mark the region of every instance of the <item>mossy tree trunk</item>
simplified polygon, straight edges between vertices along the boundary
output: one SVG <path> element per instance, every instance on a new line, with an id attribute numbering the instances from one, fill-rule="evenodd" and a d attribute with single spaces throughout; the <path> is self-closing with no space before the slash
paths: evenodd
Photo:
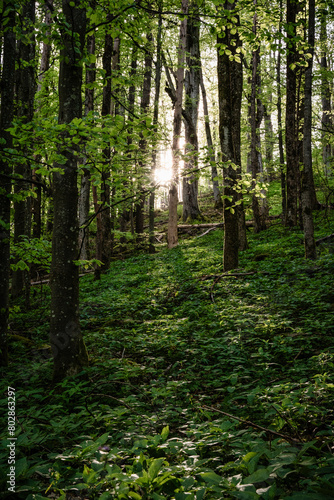
<path id="1" fill-rule="evenodd" d="M 63 169 L 63 173 L 57 172 L 53 174 L 54 184 L 54 218 L 52 248 L 52 258 L 50 282 L 51 288 L 51 306 L 50 339 L 54 365 L 53 380 L 58 381 L 66 377 L 78 374 L 88 363 L 88 356 L 80 329 L 79 314 L 79 282 L 78 267 L 74 262 L 78 257 L 78 222 L 77 209 L 78 199 L 77 176 L 77 146 L 70 142 L 70 136 L 65 127 L 62 136 L 63 141 L 59 148 L 59 153 L 65 158 L 65 163 L 54 166 Z M 67 27 L 63 30 L 60 57 L 59 90 L 59 124 L 70 124 L 73 120 L 82 116 L 82 100 L 81 96 L 83 53 L 85 39 L 86 17 L 85 9 L 80 7 L 80 1 L 76 0 L 73 7 L 73 1 L 62 0 L 62 8 Z"/>

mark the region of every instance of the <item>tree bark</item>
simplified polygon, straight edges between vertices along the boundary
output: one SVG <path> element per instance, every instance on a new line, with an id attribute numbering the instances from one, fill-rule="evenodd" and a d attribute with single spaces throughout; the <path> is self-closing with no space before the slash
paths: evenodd
<path id="1" fill-rule="evenodd" d="M 333 127 L 331 103 L 331 91 L 328 77 L 327 42 L 327 11 L 322 8 L 321 17 L 321 29 L 320 33 L 321 55 L 320 68 L 321 66 L 321 90 L 322 112 L 321 124 L 322 132 L 321 130 L 322 146 L 322 155 L 326 177 L 333 175 L 332 159 L 333 161 L 333 148 L 329 140 L 329 136 L 333 134 Z"/>
<path id="2" fill-rule="evenodd" d="M 282 203 L 282 220 L 285 221 L 286 219 L 286 185 L 285 162 L 284 153 L 283 134 L 282 113 L 281 76 L 281 40 L 279 37 L 279 43 L 277 59 L 276 70 L 277 94 L 277 115 L 278 137 L 279 158 L 280 166 L 281 191 Z M 279 30 L 280 32 L 282 27 L 283 21 L 283 12 L 282 0 L 280 0 L 280 13 Z"/>
<path id="3" fill-rule="evenodd" d="M 84 166 L 86 160 L 84 157 L 83 162 L 83 173 L 81 177 L 81 185 L 80 189 L 78 210 L 79 214 L 79 241 L 80 259 L 85 260 L 89 259 L 89 228 L 85 225 L 87 222 L 89 214 L 90 202 L 90 170 Z M 85 116 L 94 111 L 94 89 L 92 85 L 94 84 L 96 76 L 96 66 L 95 62 L 90 62 L 86 67 L 85 107 Z M 87 54 L 94 56 L 95 54 L 95 34 L 87 36 Z"/>
<path id="4" fill-rule="evenodd" d="M 11 184 L 10 176 L 12 172 L 12 167 L 3 153 L 3 151 L 12 147 L 12 138 L 8 128 L 12 125 L 14 102 L 14 83 L 16 52 L 16 44 L 14 28 L 15 26 L 15 11 L 10 0 L 4 0 L 3 5 L 3 11 L 7 11 L 8 22 L 3 31 L 3 42 L 1 94 L 0 136 L 4 139 L 0 146 L 0 218 L 1 222 L 0 229 L 0 366 L 8 366 L 7 334 L 8 328 L 9 304 L 9 285 L 10 263 L 10 206 Z"/>
<path id="5" fill-rule="evenodd" d="M 147 159 L 147 142 L 142 133 L 141 134 L 139 145 L 141 156 L 139 163 L 139 179 L 137 188 L 138 190 L 139 199 L 136 205 L 135 212 L 135 217 L 136 233 L 139 234 L 143 233 L 144 229 L 144 217 L 145 195 L 142 194 L 143 189 L 142 180 L 146 175 L 146 170 L 145 166 Z M 153 60 L 152 55 L 152 43 L 153 39 L 151 33 L 147 37 L 148 42 L 146 46 L 146 52 L 144 64 L 144 77 L 142 91 L 142 96 L 140 105 L 141 113 L 144 118 L 143 123 L 143 127 L 145 127 L 145 119 L 149 108 L 151 92 L 152 70 L 152 64 Z"/>
<path id="6" fill-rule="evenodd" d="M 73 144 L 65 144 L 65 139 L 69 138 L 68 132 L 63 131 L 63 145 L 59 145 L 59 151 L 66 159 L 65 165 L 55 165 L 63 169 L 63 173 L 54 172 L 54 223 L 52 243 L 52 258 L 50 278 L 51 292 L 51 305 L 50 338 L 54 365 L 53 380 L 58 381 L 66 377 L 78 374 L 88 363 L 88 356 L 81 332 L 79 318 L 79 278 L 78 267 L 74 262 L 78 257 L 78 227 L 77 204 L 78 200 L 77 177 L 77 146 Z M 82 103 L 81 94 L 83 55 L 85 39 L 86 17 L 85 9 L 80 7 L 80 0 L 75 0 L 75 6 L 68 0 L 62 0 L 62 7 L 63 15 L 68 27 L 62 34 L 62 46 L 60 54 L 59 91 L 59 124 L 69 124 L 73 119 L 82 117 Z"/>
<path id="7" fill-rule="evenodd" d="M 286 202 L 285 225 L 291 227 L 297 225 L 298 215 L 297 205 L 298 191 L 299 162 L 298 151 L 298 145 L 297 110 L 296 102 L 297 98 L 296 64 L 297 60 L 296 35 L 296 26 L 297 4 L 296 0 L 287 0 L 287 55 L 286 86 L 286 181 Z"/>
<path id="8" fill-rule="evenodd" d="M 155 88 L 154 105 L 153 118 L 154 132 L 156 135 L 158 128 L 157 129 L 159 114 L 159 103 L 161 82 L 162 64 L 161 50 L 162 44 L 162 16 L 160 12 L 159 14 L 157 40 L 157 60 L 155 78 Z M 151 181 L 152 189 L 149 200 L 149 253 L 155 253 L 154 236 L 154 228 L 155 216 L 154 218 L 155 192 L 153 188 L 155 181 L 155 175 L 157 151 L 155 146 L 152 153 L 151 176 Z"/>
<path id="9" fill-rule="evenodd" d="M 185 92 L 185 112 L 189 118 L 185 122 L 185 153 L 186 157 L 183 180 L 183 221 L 196 219 L 200 217 L 200 210 L 198 204 L 198 178 L 192 173 L 188 173 L 197 168 L 198 158 L 198 144 L 197 131 L 199 100 L 200 84 L 200 52 L 199 48 L 200 26 L 198 19 L 198 9 L 195 2 L 191 2 L 188 10 L 192 12 L 187 18 L 186 55 Z"/>
<path id="10" fill-rule="evenodd" d="M 311 259 L 316 259 L 316 247 L 314 235 L 314 228 L 312 210 L 314 207 L 313 191 L 312 187 L 314 188 L 312 165 L 312 76 L 314 49 L 315 33 L 315 0 L 309 0 L 309 14 L 308 18 L 309 22 L 308 31 L 308 51 L 311 56 L 308 60 L 308 66 L 305 71 L 304 110 L 304 123 L 303 146 L 303 156 L 304 166 L 302 174 L 301 193 L 302 211 L 304 235 L 305 257 Z"/>
<path id="11" fill-rule="evenodd" d="M 178 64 L 176 76 L 176 99 L 174 107 L 173 134 L 172 152 L 173 156 L 172 173 L 172 179 L 169 190 L 169 214 L 167 239 L 168 243 L 168 248 L 170 249 L 178 245 L 177 222 L 178 189 L 179 173 L 179 157 L 180 153 L 179 142 L 179 137 L 181 132 L 182 118 L 182 107 L 184 80 L 184 67 L 186 43 L 187 20 L 185 17 L 180 24 L 180 29 L 178 53 Z M 182 13 L 187 15 L 188 9 L 188 0 L 182 0 Z"/>
<path id="12" fill-rule="evenodd" d="M 219 187 L 218 178 L 218 173 L 216 164 L 216 160 L 212 137 L 210 122 L 208 109 L 206 89 L 205 88 L 202 69 L 201 62 L 200 58 L 200 83 L 202 95 L 203 105 L 204 118 L 205 122 L 205 128 L 207 143 L 209 157 L 211 165 L 211 177 L 213 190 L 214 200 L 214 207 L 217 209 L 223 208 L 223 204 Z"/>
<path id="13" fill-rule="evenodd" d="M 34 101 L 36 89 L 35 68 L 35 39 L 34 34 L 35 12 L 35 1 L 29 1 L 23 6 L 22 13 L 23 23 L 21 36 L 18 40 L 18 48 L 19 64 L 17 78 L 18 118 L 25 124 L 32 121 L 34 113 Z M 31 187 L 29 182 L 19 182 L 14 185 L 14 191 L 17 196 L 23 195 L 23 200 L 14 202 L 14 243 L 18 243 L 22 241 L 22 237 L 30 237 L 31 229 L 31 196 L 25 194 Z M 12 282 L 12 296 L 16 297 L 22 294 L 25 285 L 26 306 L 29 306 L 30 286 L 30 270 L 18 270 L 13 271 Z M 18 162 L 15 167 L 15 174 L 26 179 L 31 178 L 31 167 L 30 162 L 26 160 L 22 163 Z M 28 157 L 26 148 L 22 148 L 22 155 Z"/>
<path id="14" fill-rule="evenodd" d="M 236 49 L 241 45 L 238 33 L 225 26 L 225 37 L 217 36 L 218 50 L 218 84 L 219 106 L 219 130 L 223 165 L 224 189 L 224 253 L 223 260 L 224 270 L 227 271 L 238 267 L 239 231 L 240 215 L 235 207 L 238 200 L 237 188 L 240 175 L 240 142 L 240 126 L 242 86 L 242 63 L 230 58 L 224 49 L 228 49 L 235 58 L 237 54 Z M 240 23 L 235 10 L 237 2 L 232 3 L 226 2 L 221 5 L 228 20 L 233 15 L 237 20 L 236 26 Z"/>
<path id="15" fill-rule="evenodd" d="M 263 115 L 263 107 L 259 95 L 261 87 L 260 72 L 260 47 L 258 47 L 253 51 L 252 58 L 252 69 L 251 88 L 250 111 L 251 133 L 251 151 L 252 185 L 254 191 L 261 171 L 260 154 L 261 156 L 259 128 L 260 127 Z M 253 192 L 252 195 L 252 206 L 254 222 L 254 232 L 257 233 L 265 229 L 265 218 L 261 212 L 259 200 L 257 193 Z M 255 12 L 253 19 L 253 31 L 254 39 L 256 39 L 257 33 L 257 12 Z M 255 9 L 256 7 L 256 0 L 254 0 Z"/>

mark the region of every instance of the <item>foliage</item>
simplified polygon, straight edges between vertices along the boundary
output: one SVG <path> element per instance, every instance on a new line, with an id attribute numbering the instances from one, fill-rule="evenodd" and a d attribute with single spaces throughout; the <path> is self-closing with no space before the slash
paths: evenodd
<path id="1" fill-rule="evenodd" d="M 275 223 L 266 231 L 250 237 L 250 249 L 241 254 L 240 269 L 234 274 L 222 276 L 222 232 L 218 230 L 202 237 L 183 240 L 180 247 L 168 252 L 162 248 L 157 255 L 135 255 L 124 261 L 115 261 L 98 282 L 91 275 L 81 278 L 81 322 L 92 365 L 77 377 L 52 386 L 45 382 L 51 378 L 51 355 L 47 346 L 49 298 L 45 288 L 36 288 L 32 298 L 38 313 L 13 311 L 11 322 L 10 350 L 12 362 L 4 377 L 4 383 L 16 388 L 17 433 L 16 451 L 17 498 L 28 499 L 83 497 L 93 499 L 173 499 L 178 500 L 221 499 L 331 499 L 334 493 L 333 425 L 334 351 L 332 329 L 334 323 L 333 256 L 330 244 L 322 246 L 317 263 L 303 260 L 303 235 L 299 229 L 289 230 Z M 333 217 L 320 212 L 316 220 L 316 236 L 321 237 L 333 232 Z M 4 432 L 0 455 L 2 491 L 6 491 L 7 441 Z M 6 429 L 6 411 L 1 411 L 1 422 Z M 0 403 L 5 410 L 8 401 L 3 393 Z"/>

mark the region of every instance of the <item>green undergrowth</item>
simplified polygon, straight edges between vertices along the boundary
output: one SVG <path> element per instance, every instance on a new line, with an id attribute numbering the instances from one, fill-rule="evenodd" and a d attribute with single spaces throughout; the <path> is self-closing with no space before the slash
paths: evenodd
<path id="1" fill-rule="evenodd" d="M 156 255 L 137 255 L 126 260 L 113 262 L 109 271 L 97 282 L 91 274 L 81 279 L 81 323 L 91 362 L 89 369 L 75 378 L 54 386 L 49 382 L 52 368 L 47 342 L 49 294 L 45 288 L 35 290 L 33 300 L 36 309 L 29 313 L 12 310 L 11 328 L 15 333 L 10 341 L 12 363 L 4 378 L 4 384 L 16 388 L 16 478 L 18 499 L 62 498 L 164 500 L 255 499 L 328 500 L 334 498 L 333 422 L 334 418 L 334 288 L 333 284 L 334 256 L 330 241 L 318 247 L 320 257 L 313 263 L 303 258 L 303 240 L 301 231 L 284 229 L 278 222 L 257 236 L 249 232 L 249 249 L 241 254 L 239 269 L 228 275 L 222 273 L 222 231 L 215 230 L 200 238 L 189 238 L 169 252 L 163 246 Z M 334 220 L 319 212 L 316 219 L 316 238 L 333 233 Z M 2 490 L 6 491 L 8 448 L 4 438 L 0 454 Z M 6 391 L 2 393 L 1 424 L 6 429 Z M 29 338 L 29 342 L 21 342 L 20 337 Z"/>

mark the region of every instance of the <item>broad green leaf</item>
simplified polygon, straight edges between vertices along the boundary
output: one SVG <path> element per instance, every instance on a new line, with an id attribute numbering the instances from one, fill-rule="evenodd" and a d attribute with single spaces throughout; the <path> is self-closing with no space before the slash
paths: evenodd
<path id="1" fill-rule="evenodd" d="M 161 469 L 162 465 L 164 461 L 164 458 L 157 458 L 159 459 L 154 459 L 152 463 L 150 465 L 148 471 L 148 477 L 150 481 L 153 481 L 156 477 Z"/>
<path id="2" fill-rule="evenodd" d="M 264 481 L 268 479 L 270 474 L 269 473 L 267 469 L 259 469 L 254 472 L 254 473 L 243 479 L 242 483 L 245 484 L 251 484 Z"/>
<path id="3" fill-rule="evenodd" d="M 169 433 L 169 427 L 168 425 L 166 426 L 162 429 L 161 436 L 163 441 L 166 441 L 168 437 Z"/>
<path id="4" fill-rule="evenodd" d="M 212 471 L 213 472 L 206 472 L 201 474 L 201 476 L 204 480 L 206 482 L 210 484 L 219 484 L 222 480 L 223 478 Z"/>

